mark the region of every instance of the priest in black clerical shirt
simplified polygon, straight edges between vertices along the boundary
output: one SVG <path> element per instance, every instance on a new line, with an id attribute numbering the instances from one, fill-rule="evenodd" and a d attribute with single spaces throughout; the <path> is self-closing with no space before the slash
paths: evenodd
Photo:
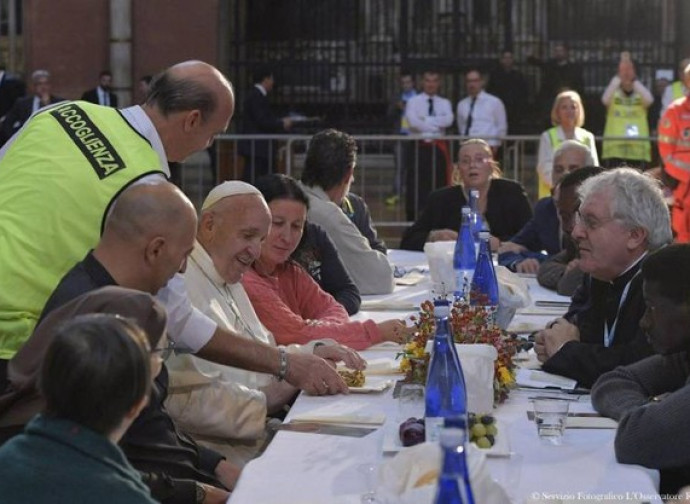
<path id="1" fill-rule="evenodd" d="M 618 366 L 632 363 L 652 354 L 653 350 L 639 324 L 645 310 L 639 269 L 647 253 L 670 243 L 672 238 L 668 210 L 660 190 L 654 181 L 634 170 L 622 168 L 608 171 L 584 182 L 579 190 L 581 204 L 572 236 L 577 243 L 580 254 L 580 267 L 586 274 L 581 285 L 575 293 L 568 313 L 537 334 L 535 341 L 535 351 L 545 371 L 576 379 L 582 387 L 590 387 L 601 374 Z"/>

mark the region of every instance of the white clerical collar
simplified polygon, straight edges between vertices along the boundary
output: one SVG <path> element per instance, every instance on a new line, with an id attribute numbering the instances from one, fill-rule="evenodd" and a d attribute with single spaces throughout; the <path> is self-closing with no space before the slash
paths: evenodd
<path id="1" fill-rule="evenodd" d="M 228 287 L 233 284 L 228 284 L 218 273 L 211 257 L 198 240 L 195 240 L 194 246 L 190 256 L 208 278 L 216 287 L 221 288 Z"/>
<path id="2" fill-rule="evenodd" d="M 619 275 L 620 276 L 624 275 L 626 273 L 638 264 L 649 252 L 646 249 L 636 260 L 632 262 L 628 268 Z"/>
<path id="3" fill-rule="evenodd" d="M 158 155 L 160 163 L 161 170 L 165 173 L 167 177 L 171 177 L 167 158 L 164 147 L 156 129 L 152 122 L 141 106 L 136 105 L 119 110 L 123 116 L 132 127 L 151 143 L 151 145 Z"/>
<path id="4" fill-rule="evenodd" d="M 624 271 L 619 274 L 616 278 L 620 278 L 637 265 L 642 259 L 648 255 L 649 251 L 644 251 L 641 255 L 630 264 Z M 615 279 L 611 282 L 612 284 Z"/>

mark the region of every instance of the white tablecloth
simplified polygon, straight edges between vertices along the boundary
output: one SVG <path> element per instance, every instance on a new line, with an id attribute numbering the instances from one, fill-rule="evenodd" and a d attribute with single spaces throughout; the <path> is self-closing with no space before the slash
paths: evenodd
<path id="1" fill-rule="evenodd" d="M 359 503 L 359 493 L 365 491 L 363 478 L 356 467 L 367 462 L 380 462 L 384 457 L 383 444 L 403 419 L 398 418 L 397 403 L 392 397 L 392 388 L 382 393 L 327 397 L 300 396 L 293 408 L 289 417 L 343 401 L 349 405 L 360 406 L 369 413 L 385 413 L 387 423 L 366 437 L 360 438 L 286 432 L 279 432 L 263 455 L 246 466 L 229 501 L 233 504 Z M 614 430 L 567 429 L 562 446 L 548 446 L 540 444 L 534 423 L 527 419 L 526 412 L 529 408 L 529 397 L 538 393 L 514 390 L 507 402 L 496 409 L 495 414 L 501 425 L 501 435 L 507 436 L 511 450 L 523 455 L 520 481 L 516 493 L 521 502 L 531 499 L 535 502 L 553 502 L 549 498 L 569 499 L 576 502 L 662 502 L 657 494 L 658 473 L 636 466 L 617 464 L 613 448 Z M 367 298 L 421 301 L 429 297 L 424 285 L 411 287 L 396 287 L 396 292 L 388 296 L 372 296 Z M 414 266 L 425 264 L 423 254 L 397 251 L 391 251 L 390 255 L 395 265 Z M 380 320 L 404 316 L 405 312 L 384 312 L 372 311 L 357 316 Z M 533 300 L 560 298 L 552 293 L 540 288 L 532 281 L 530 285 Z M 571 406 L 571 411 L 592 411 L 589 397 L 585 396 Z M 394 355 L 395 350 L 369 350 L 361 353 L 368 359 Z M 555 316 L 550 314 L 545 316 L 524 316 L 524 321 L 544 323 Z M 498 470 L 500 459 L 489 459 L 490 471 Z"/>

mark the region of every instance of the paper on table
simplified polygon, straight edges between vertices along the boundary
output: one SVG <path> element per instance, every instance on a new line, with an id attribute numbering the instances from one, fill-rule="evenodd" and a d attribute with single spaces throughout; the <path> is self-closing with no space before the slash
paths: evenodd
<path id="1" fill-rule="evenodd" d="M 395 279 L 396 285 L 402 285 L 406 286 L 415 285 L 422 281 L 426 278 L 424 274 L 414 271 L 408 273 L 401 277 Z"/>
<path id="2" fill-rule="evenodd" d="M 360 311 L 414 311 L 419 307 L 410 301 L 399 301 L 391 300 L 387 301 L 383 300 L 363 300 L 360 307 Z"/>
<path id="3" fill-rule="evenodd" d="M 562 315 L 567 312 L 567 308 L 559 307 L 553 307 L 529 306 L 525 308 L 519 308 L 516 313 L 522 315 L 545 316 L 550 316 L 557 317 Z"/>
<path id="4" fill-rule="evenodd" d="M 568 414 L 566 424 L 566 428 L 581 429 L 616 429 L 618 425 L 616 421 L 610 418 L 601 416 L 595 413 L 571 413 Z M 534 420 L 534 411 L 527 411 L 527 416 L 530 421 Z"/>
<path id="5" fill-rule="evenodd" d="M 519 368 L 516 374 L 516 382 L 518 386 L 537 388 L 556 388 L 566 390 L 572 390 L 576 388 L 577 382 L 571 379 L 557 375 L 538 370 Z"/>
<path id="6" fill-rule="evenodd" d="M 538 331 L 544 328 L 544 324 L 540 324 L 532 322 L 526 322 L 513 322 L 508 326 L 507 331 L 508 333 L 523 334 L 531 333 L 537 331 Z"/>
<path id="7" fill-rule="evenodd" d="M 606 417 L 590 416 L 578 416 L 576 415 L 567 417 L 566 427 L 569 428 L 596 429 L 617 429 L 618 424 L 615 420 Z"/>
<path id="8" fill-rule="evenodd" d="M 380 425 L 384 423 L 386 418 L 385 414 L 381 413 L 371 413 L 370 406 L 354 404 L 344 400 L 341 400 L 322 407 L 316 408 L 304 413 L 295 415 L 290 418 L 292 423 L 301 422 L 336 423 L 341 424 L 355 424 Z"/>

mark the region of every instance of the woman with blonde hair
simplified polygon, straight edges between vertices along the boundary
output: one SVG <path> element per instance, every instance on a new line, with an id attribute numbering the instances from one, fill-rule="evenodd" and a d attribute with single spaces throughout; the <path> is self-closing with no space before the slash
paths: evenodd
<path id="1" fill-rule="evenodd" d="M 491 241 L 492 249 L 496 250 L 500 242 L 507 240 L 515 234 L 528 222 L 532 215 L 532 209 L 523 188 L 518 182 L 502 178 L 500 169 L 493 157 L 491 147 L 483 140 L 474 138 L 461 142 L 458 157 L 458 184 L 432 192 L 422 213 L 416 222 L 404 233 L 400 248 L 410 250 L 422 250 L 426 241 L 441 241 L 456 240 L 461 220 L 461 207 L 469 204 L 469 190 L 479 190 L 478 209 L 492 236 Z"/>
<path id="2" fill-rule="evenodd" d="M 575 140 L 589 147 L 595 166 L 599 165 L 595 140 L 593 134 L 582 127 L 585 121 L 585 113 L 581 98 L 577 92 L 567 89 L 556 96 L 551 112 L 551 119 L 553 127 L 543 132 L 540 139 L 538 155 L 537 171 L 539 176 L 539 199 L 551 195 L 552 184 L 553 152 L 566 140 Z"/>

